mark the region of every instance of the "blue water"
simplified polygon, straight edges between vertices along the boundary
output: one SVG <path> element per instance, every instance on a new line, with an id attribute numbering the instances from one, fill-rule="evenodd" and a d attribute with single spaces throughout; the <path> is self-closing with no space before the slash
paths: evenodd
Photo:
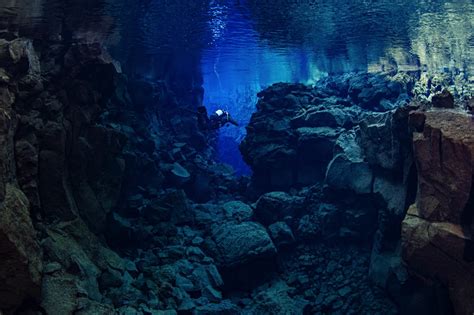
<path id="1" fill-rule="evenodd" d="M 202 60 L 205 94 L 204 102 L 211 111 L 220 108 L 227 109 L 241 124 L 240 128 L 230 127 L 222 130 L 219 145 L 220 159 L 231 164 L 240 172 L 246 174 L 247 170 L 234 146 L 245 134 L 245 126 L 253 111 L 257 92 L 275 82 L 299 82 L 310 84 L 329 74 L 356 71 L 419 70 L 435 72 L 452 72 L 465 71 L 468 75 L 473 73 L 474 29 L 474 3 L 470 1 L 318 1 L 304 0 L 286 1 L 210 1 L 208 26 L 212 34 L 211 40 L 204 46 Z"/>
<path id="2" fill-rule="evenodd" d="M 11 0 L 0 8 L 0 29 L 15 24 L 20 33 L 30 33 L 35 36 L 43 31 L 52 36 L 65 24 L 75 32 L 71 35 L 75 40 L 99 41 L 110 47 L 114 57 L 131 68 L 136 67 L 136 73 L 151 79 L 160 77 L 161 65 L 167 56 L 182 56 L 181 72 L 191 71 L 188 66 L 190 60 L 201 60 L 205 94 L 204 103 L 210 110 L 226 108 L 241 124 L 239 128 L 229 127 L 221 130 L 219 145 L 220 160 L 231 164 L 241 173 L 249 172 L 238 154 L 237 143 L 244 137 L 246 123 L 254 110 L 257 92 L 275 82 L 299 82 L 312 84 L 319 78 L 330 74 L 356 71 L 419 70 L 429 72 L 446 72 L 464 75 L 474 85 L 474 0 L 220 0 L 110 0 L 70 1 L 63 17 L 64 2 L 60 0 Z"/>

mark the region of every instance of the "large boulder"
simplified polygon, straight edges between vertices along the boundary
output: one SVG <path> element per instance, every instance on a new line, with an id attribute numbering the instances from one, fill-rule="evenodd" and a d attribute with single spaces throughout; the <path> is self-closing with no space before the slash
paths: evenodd
<path id="1" fill-rule="evenodd" d="M 229 201 L 222 205 L 225 217 L 229 220 L 235 220 L 239 222 L 248 221 L 253 217 L 254 210 L 250 206 L 243 202 L 239 201 Z"/>
<path id="2" fill-rule="evenodd" d="M 276 222 L 268 227 L 269 233 L 273 241 L 276 245 L 278 248 L 294 243 L 295 239 L 295 238 L 291 229 L 285 222 Z"/>
<path id="3" fill-rule="evenodd" d="M 404 110 L 382 113 L 375 112 L 395 108 L 408 97 L 408 86 L 411 81 L 404 78 L 362 74 L 355 74 L 339 78 L 322 80 L 313 87 L 288 84 L 276 84 L 259 93 L 259 102 L 247 128 L 247 134 L 240 147 L 244 159 L 253 170 L 252 187 L 260 193 L 275 190 L 289 191 L 292 187 L 312 185 L 324 181 L 327 166 L 334 156 L 335 143 L 340 134 L 358 124 L 361 120 L 360 145 L 367 156 L 366 160 L 370 165 L 394 171 L 400 169 L 406 153 L 400 146 L 400 142 L 408 139 L 407 119 L 408 111 Z"/>
<path id="4" fill-rule="evenodd" d="M 220 265 L 228 268 L 246 264 L 255 260 L 271 257 L 276 254 L 276 249 L 270 237 L 264 227 L 254 222 L 244 222 L 239 224 L 231 223 L 226 223 L 213 229 L 212 237 L 217 246 L 218 254 L 216 258 Z"/>
<path id="5" fill-rule="evenodd" d="M 313 184 L 321 180 L 324 176 L 325 168 L 332 157 L 333 145 L 342 126 L 346 125 L 352 120 L 351 115 L 338 108 L 327 108 L 310 103 L 316 100 L 316 92 L 309 87 L 301 85 L 277 84 L 263 91 L 259 95 L 260 99 L 257 105 L 258 111 L 253 114 L 247 129 L 247 136 L 241 144 L 240 149 L 245 160 L 254 172 L 253 178 L 254 187 L 260 192 L 275 190 L 286 190 L 295 185 L 302 185 Z"/>
<path id="6" fill-rule="evenodd" d="M 368 194 L 372 192 L 373 174 L 371 167 L 365 160 L 361 149 L 357 142 L 357 136 L 355 131 L 348 131 L 348 132 L 341 134 L 336 143 L 335 151 L 336 155 L 328 165 L 326 173 L 326 182 L 331 188 L 339 190 L 352 191 L 358 194 Z"/>
<path id="7" fill-rule="evenodd" d="M 302 207 L 304 199 L 302 197 L 292 196 L 285 192 L 279 192 L 277 191 L 264 194 L 258 200 L 256 204 L 255 214 L 257 218 L 262 224 L 269 225 L 278 221 L 282 220 L 286 217 L 292 217 L 298 214 Z"/>
<path id="8" fill-rule="evenodd" d="M 328 170 L 326 176 L 326 182 L 332 187 L 336 189 L 352 191 L 358 194 L 368 194 L 372 192 L 372 188 L 373 174 L 367 162 L 362 161 L 356 162 L 348 160 L 346 156 L 342 155 L 337 155 L 331 162 L 328 167 Z"/>

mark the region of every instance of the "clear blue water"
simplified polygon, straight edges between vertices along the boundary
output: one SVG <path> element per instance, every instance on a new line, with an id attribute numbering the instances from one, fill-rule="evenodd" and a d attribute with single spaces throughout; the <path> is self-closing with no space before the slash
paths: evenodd
<path id="1" fill-rule="evenodd" d="M 1 26 L 15 24 L 21 32 L 29 32 L 36 35 L 44 31 L 51 35 L 66 22 L 74 31 L 73 38 L 81 40 L 98 40 L 111 47 L 116 57 L 125 63 L 132 56 L 140 60 L 137 72 L 153 78 L 154 65 L 171 53 L 201 59 L 205 93 L 204 102 L 209 109 L 223 108 L 229 110 L 242 125 L 238 128 L 229 127 L 221 131 L 220 154 L 222 160 L 230 163 L 243 172 L 247 170 L 240 158 L 236 145 L 245 133 L 245 125 L 254 109 L 257 92 L 270 84 L 281 81 L 310 83 L 329 74 L 354 71 L 417 70 L 432 72 L 460 72 L 474 82 L 474 0 L 222 0 L 108 0 L 68 1 L 66 13 L 56 14 L 64 11 L 64 0 L 2 0 L 8 2 L 0 8 Z"/>
<path id="2" fill-rule="evenodd" d="M 356 71 L 378 72 L 391 69 L 404 70 L 420 70 L 436 72 L 456 72 L 460 69 L 469 74 L 473 74 L 474 36 L 474 1 L 349 1 L 345 0 L 323 1 L 300 0 L 290 1 L 272 1 L 211 1 L 208 25 L 212 32 L 212 39 L 203 50 L 202 62 L 204 78 L 205 102 L 211 109 L 222 107 L 227 109 L 245 126 L 253 111 L 257 92 L 274 82 L 300 82 L 310 84 L 329 74 Z M 229 138 L 239 142 L 245 132 L 245 128 L 226 128 L 221 133 L 220 147 L 221 159 L 230 163 L 245 173 L 245 166 L 229 148 L 233 145 Z"/>

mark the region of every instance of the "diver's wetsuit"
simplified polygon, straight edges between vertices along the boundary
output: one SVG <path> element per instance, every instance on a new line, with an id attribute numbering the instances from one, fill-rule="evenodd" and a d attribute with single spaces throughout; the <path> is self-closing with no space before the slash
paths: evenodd
<path id="1" fill-rule="evenodd" d="M 209 129 L 215 130 L 220 128 L 228 123 L 230 123 L 238 127 L 238 123 L 234 120 L 233 120 L 228 112 L 220 110 L 217 110 L 214 114 L 209 117 Z"/>
<path id="2" fill-rule="evenodd" d="M 198 110 L 198 125 L 201 130 L 216 130 L 222 127 L 228 123 L 238 126 L 238 124 L 230 115 L 227 111 L 220 110 L 214 111 L 216 112 L 209 117 L 207 115 L 207 111 L 205 107 L 199 107 Z"/>

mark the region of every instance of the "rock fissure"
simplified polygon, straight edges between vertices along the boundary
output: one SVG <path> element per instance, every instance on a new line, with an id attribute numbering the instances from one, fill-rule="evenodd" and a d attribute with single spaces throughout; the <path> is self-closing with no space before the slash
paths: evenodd
<path id="1" fill-rule="evenodd" d="M 430 314 L 430 300 L 433 287 L 425 280 L 421 285 L 409 276 L 413 270 L 436 284 L 439 274 L 458 313 L 470 309 L 472 267 L 466 259 L 466 241 L 460 225 L 466 228 L 469 219 L 463 205 L 471 205 L 472 175 L 472 142 L 461 125 L 465 122 L 456 111 L 423 112 L 417 104 L 406 104 L 406 94 L 410 94 L 415 79 L 409 74 L 351 74 L 325 78 L 311 87 L 300 84 L 276 84 L 262 91 L 240 149 L 253 171 L 252 178 L 234 178 L 231 169 L 213 160 L 212 137 L 198 129 L 194 112 L 203 100 L 198 56 L 187 56 L 191 70 L 182 75 L 180 61 L 170 59 L 169 68 L 152 80 L 133 73 L 125 66 L 122 74 L 103 46 L 96 43 L 33 42 L 17 38 L 0 42 L 0 54 L 5 48 L 12 57 L 0 69 L 10 80 L 0 83 L 0 128 L 0 250 L 9 256 L 8 263 L 0 262 L 0 278 L 7 280 L 0 294 L 0 310 L 6 314 L 43 312 L 51 315 L 76 314 L 398 314 L 402 306 L 419 306 Z M 422 117 L 413 140 L 407 124 Z M 405 215 L 414 195 L 415 181 L 420 186 L 416 203 Z M 460 121 L 453 127 L 442 121 Z M 451 179 L 460 175 L 459 184 Z M 421 180 L 412 179 L 416 172 Z"/>

